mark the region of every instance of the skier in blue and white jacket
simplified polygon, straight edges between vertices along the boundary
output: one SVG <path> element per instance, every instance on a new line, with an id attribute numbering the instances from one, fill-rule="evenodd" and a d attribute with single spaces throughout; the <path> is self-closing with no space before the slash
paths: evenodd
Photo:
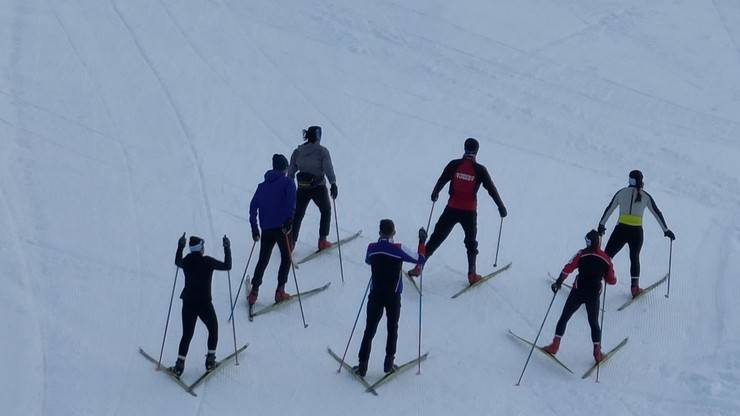
<path id="1" fill-rule="evenodd" d="M 387 374 L 395 369 L 394 363 L 397 340 L 398 322 L 400 317 L 401 295 L 403 288 L 401 267 L 403 262 L 408 262 L 423 265 L 425 258 L 425 245 L 427 234 L 423 227 L 419 231 L 419 242 L 417 254 L 399 244 L 392 242 L 395 231 L 394 223 L 389 219 L 380 220 L 379 233 L 380 237 L 377 242 L 369 244 L 365 260 L 371 267 L 370 293 L 368 297 L 366 326 L 359 353 L 359 365 L 352 369 L 363 378 L 366 374 L 371 350 L 371 344 L 384 310 L 386 312 L 388 335 L 386 345 L 386 354 L 384 362 L 384 370 Z"/>

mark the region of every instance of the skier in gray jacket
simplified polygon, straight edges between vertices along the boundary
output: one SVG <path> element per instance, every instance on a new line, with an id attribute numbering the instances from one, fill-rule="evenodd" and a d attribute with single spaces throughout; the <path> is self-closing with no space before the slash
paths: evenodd
<path id="1" fill-rule="evenodd" d="M 303 131 L 303 137 L 306 142 L 296 148 L 291 157 L 288 175 L 297 179 L 297 187 L 296 210 L 291 232 L 292 247 L 297 242 L 302 221 L 309 202 L 313 201 L 318 207 L 321 214 L 318 245 L 318 251 L 331 247 L 331 243 L 327 239 L 330 230 L 331 214 L 331 204 L 329 199 L 330 193 L 332 199 L 336 199 L 338 192 L 335 175 L 329 151 L 320 144 L 321 138 L 321 126 L 311 126 Z M 326 178 L 330 184 L 330 192 L 326 186 Z"/>

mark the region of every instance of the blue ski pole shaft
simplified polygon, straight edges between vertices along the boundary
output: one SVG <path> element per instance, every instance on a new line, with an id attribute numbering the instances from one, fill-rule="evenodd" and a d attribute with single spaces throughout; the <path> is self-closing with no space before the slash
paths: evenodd
<path id="1" fill-rule="evenodd" d="M 342 361 L 336 373 L 340 373 L 342 368 L 342 363 L 344 363 L 350 344 L 360 316 L 365 301 L 371 284 L 371 279 L 369 279 L 366 289 L 363 295 L 362 301 L 357 313 L 356 319 L 355 320 L 348 340 L 342 357 Z"/>
<path id="2" fill-rule="evenodd" d="M 168 330 L 168 326 L 170 318 L 172 305 L 173 301 L 176 284 L 177 278 L 179 271 L 179 267 L 176 266 L 176 270 L 175 277 L 173 283 L 170 301 L 169 304 L 167 318 L 163 338 L 157 367 L 158 371 L 161 367 L 161 364 L 163 353 L 166 338 Z"/>
<path id="3" fill-rule="evenodd" d="M 256 245 L 256 241 L 254 241 L 246 265 L 235 297 L 231 305 L 231 310 L 229 320 L 230 322 L 233 318 L 233 314 L 236 303 L 238 300 L 241 289 L 246 277 L 247 271 Z"/>
<path id="4" fill-rule="evenodd" d="M 603 329 L 604 319 L 606 311 L 605 305 L 606 295 L 606 290 L 607 286 L 605 283 L 604 287 L 604 291 L 602 305 L 601 311 L 602 309 L 601 317 L 600 328 L 602 336 L 600 342 L 600 346 L 601 344 L 601 340 L 603 340 Z M 596 384 L 597 383 L 599 382 L 600 366 L 600 362 L 597 362 Z"/>
<path id="5" fill-rule="evenodd" d="M 343 263 L 342 258 L 341 243 L 340 239 L 338 221 L 338 216 L 337 212 L 335 199 L 332 199 L 333 206 L 334 210 L 335 220 L 335 224 L 337 239 L 337 246 L 339 255 L 340 271 L 341 279 L 343 285 L 344 283 Z"/>
<path id="6" fill-rule="evenodd" d="M 235 319 L 231 319 L 233 339 L 235 359 L 235 365 L 239 365 L 235 330 Z M 232 315 L 233 311 L 234 300 L 232 296 L 232 291 L 230 275 L 230 271 L 227 271 L 228 282 L 229 288 L 230 302 L 232 306 Z"/>
<path id="7" fill-rule="evenodd" d="M 557 292 L 554 292 L 551 300 L 544 318 L 541 325 L 539 329 L 536 337 L 532 345 L 528 356 L 523 369 L 520 375 L 519 379 L 516 384 L 516 386 L 519 386 L 527 367 L 532 355 L 534 349 L 537 343 L 545 323 L 550 311 L 555 299 Z"/>
<path id="8" fill-rule="evenodd" d="M 291 260 L 291 268 L 294 280 L 296 290 L 299 303 L 300 310 L 304 328 L 308 328 L 308 324 L 306 323 L 304 311 L 303 309 L 301 296 L 298 284 L 295 270 L 295 266 L 292 257 L 292 253 L 289 253 Z M 289 251 L 290 244 L 289 243 L 287 234 L 284 234 L 286 245 Z"/>

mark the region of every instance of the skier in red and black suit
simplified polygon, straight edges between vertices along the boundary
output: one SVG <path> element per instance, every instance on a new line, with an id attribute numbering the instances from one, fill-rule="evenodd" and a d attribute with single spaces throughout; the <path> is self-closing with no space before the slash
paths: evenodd
<path id="1" fill-rule="evenodd" d="M 450 181 L 449 192 L 450 197 L 446 207 L 435 226 L 432 234 L 427 245 L 427 259 L 432 255 L 446 238 L 457 223 L 461 224 L 465 235 L 464 243 L 467 251 L 468 265 L 468 280 L 471 285 L 480 280 L 481 276 L 476 273 L 476 258 L 478 253 L 477 230 L 477 192 L 482 184 L 496 204 L 501 217 L 506 217 L 507 211 L 487 170 L 484 166 L 476 162 L 476 157 L 479 147 L 478 141 L 473 138 L 467 138 L 464 145 L 465 153 L 463 158 L 454 160 L 448 163 L 436 184 L 431 196 L 433 202 L 437 201 L 439 193 L 446 184 Z M 409 271 L 409 275 L 415 277 L 421 275 L 421 266 L 417 265 L 414 269 Z"/>
<path id="2" fill-rule="evenodd" d="M 578 274 L 565 304 L 560 318 L 557 324 L 555 334 L 552 343 L 543 348 L 551 354 L 557 354 L 561 339 L 565 332 L 568 320 L 584 303 L 586 307 L 593 345 L 593 355 L 596 362 L 600 362 L 603 358 L 601 351 L 601 330 L 599 324 L 600 295 L 602 288 L 602 278 L 610 285 L 615 285 L 617 281 L 611 259 L 600 247 L 601 241 L 600 235 L 596 230 L 592 230 L 587 233 L 585 238 L 587 246 L 576 254 L 569 263 L 565 265 L 557 281 L 552 284 L 551 289 L 556 293 L 561 287 L 568 275 L 577 269 Z"/>
<path id="3" fill-rule="evenodd" d="M 179 240 L 175 258 L 176 266 L 183 269 L 185 277 L 185 283 L 180 297 L 183 301 L 182 312 L 182 320 L 183 332 L 178 351 L 178 357 L 175 365 L 169 369 L 179 377 L 184 372 L 184 366 L 190 343 L 194 334 L 195 327 L 198 317 L 205 324 L 208 330 L 208 338 L 207 342 L 208 352 L 206 356 L 205 366 L 207 370 L 211 370 L 215 366 L 216 360 L 215 354 L 218 340 L 218 323 L 212 300 L 211 290 L 213 270 L 229 271 L 232 266 L 232 260 L 229 240 L 225 235 L 222 240 L 225 258 L 222 262 L 204 254 L 204 240 L 192 235 L 189 240 L 190 253 L 183 258 L 183 253 L 186 243 L 185 233 Z"/>
<path id="4" fill-rule="evenodd" d="M 419 231 L 419 241 L 417 253 L 412 252 L 400 244 L 394 243 L 395 227 L 393 222 L 389 219 L 380 220 L 379 233 L 380 238 L 377 242 L 369 244 L 365 262 L 371 266 L 371 287 L 367 305 L 367 317 L 366 326 L 359 353 L 359 365 L 352 368 L 355 372 L 362 377 L 366 376 L 372 341 L 385 309 L 388 332 L 386 346 L 386 354 L 384 362 L 384 372 L 389 373 L 395 369 L 394 363 L 398 333 L 398 322 L 400 317 L 401 295 L 403 288 L 401 276 L 402 262 L 410 262 L 423 265 L 427 233 L 422 227 Z"/>

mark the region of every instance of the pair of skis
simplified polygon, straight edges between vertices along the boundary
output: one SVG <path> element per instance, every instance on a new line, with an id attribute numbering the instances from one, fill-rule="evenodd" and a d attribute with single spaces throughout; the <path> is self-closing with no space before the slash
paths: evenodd
<path id="1" fill-rule="evenodd" d="M 276 309 L 280 307 L 291 303 L 298 299 L 298 295 L 292 295 L 290 299 L 279 302 L 274 303 L 270 305 L 264 307 L 255 311 L 254 309 L 254 305 L 249 305 L 249 322 L 253 321 L 254 317 L 265 314 Z M 304 299 L 324 291 L 329 288 L 331 282 L 329 282 L 324 285 L 301 293 L 301 298 Z"/>
<path id="2" fill-rule="evenodd" d="M 625 309 L 633 303 L 647 294 L 665 282 L 666 282 L 669 276 L 667 273 L 666 275 L 654 283 L 643 289 L 643 291 L 635 297 L 632 297 L 617 309 L 617 311 L 621 311 Z M 548 273 L 549 278 L 554 281 L 557 280 L 554 276 Z M 564 283 L 563 285 L 572 290 L 572 286 Z"/>
<path id="3" fill-rule="evenodd" d="M 455 299 L 464 293 L 474 288 L 479 286 L 488 281 L 496 277 L 501 273 L 507 270 L 512 266 L 512 262 L 509 263 L 493 272 L 486 275 L 482 276 L 481 280 L 473 284 L 468 285 L 451 296 L 451 299 Z M 414 278 L 409 275 L 408 272 L 404 271 L 405 276 L 410 282 L 417 292 L 417 293 L 421 293 L 419 288 Z"/>
<path id="4" fill-rule="evenodd" d="M 194 391 L 195 388 L 204 382 L 213 374 L 226 363 L 227 363 L 235 359 L 236 355 L 244 351 L 250 344 L 246 344 L 222 360 L 217 362 L 214 368 L 206 371 L 191 384 L 189 385 L 182 381 L 179 376 L 178 376 L 168 368 L 162 365 L 159 370 L 162 371 L 189 394 L 195 397 L 197 395 Z M 159 365 L 158 360 L 154 358 L 143 350 L 143 348 L 139 347 L 140 354 L 146 359 L 156 365 Z"/>
<path id="5" fill-rule="evenodd" d="M 341 357 L 332 351 L 331 348 L 327 347 L 328 352 L 337 362 L 341 363 L 342 367 L 365 387 L 365 391 L 377 396 L 378 394 L 376 389 L 401 373 L 417 365 L 418 363 L 427 359 L 429 353 L 424 353 L 424 354 L 399 366 L 392 371 L 387 373 L 375 382 L 371 384 L 363 377 L 357 374 L 348 363 L 342 361 Z"/>
<path id="6" fill-rule="evenodd" d="M 551 359 L 568 372 L 574 374 L 572 370 L 568 367 L 554 355 L 545 350 L 543 347 L 535 345 L 534 343 L 516 334 L 509 329 L 509 334 L 518 340 L 530 346 L 534 346 L 537 350 L 541 352 Z M 604 355 L 602 360 L 598 363 L 594 364 L 583 374 L 582 379 L 588 378 L 598 366 L 602 365 L 607 361 L 618 351 L 627 344 L 629 338 L 627 337 L 622 340 L 619 344 L 606 353 Z"/>

